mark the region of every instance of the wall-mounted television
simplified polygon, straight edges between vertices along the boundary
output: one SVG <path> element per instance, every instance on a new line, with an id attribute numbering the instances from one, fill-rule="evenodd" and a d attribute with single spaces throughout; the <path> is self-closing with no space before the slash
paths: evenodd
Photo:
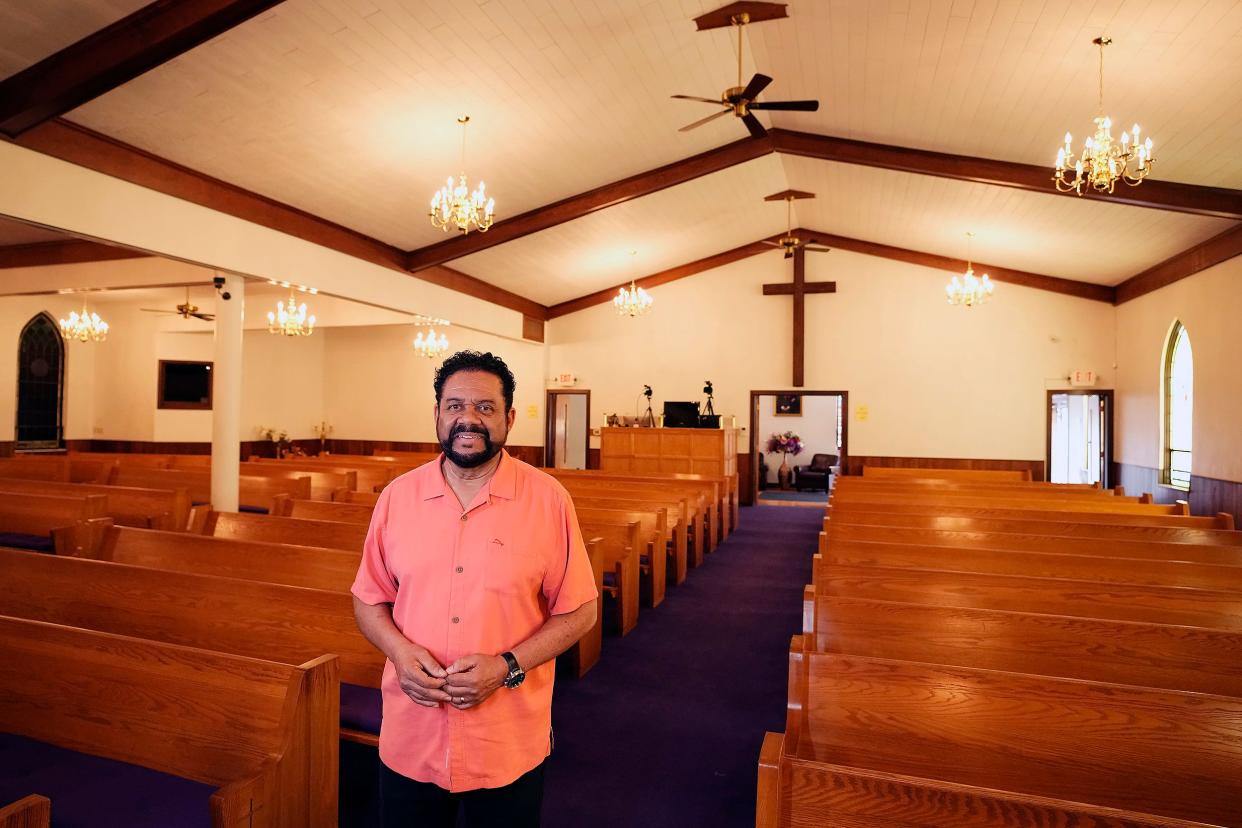
<path id="1" fill-rule="evenodd" d="M 159 360 L 158 398 L 157 407 L 161 409 L 210 410 L 212 406 L 212 362 L 168 360 Z"/>

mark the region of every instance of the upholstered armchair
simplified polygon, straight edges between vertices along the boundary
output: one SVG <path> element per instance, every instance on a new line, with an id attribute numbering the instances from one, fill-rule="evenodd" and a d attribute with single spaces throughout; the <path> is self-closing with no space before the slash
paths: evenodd
<path id="1" fill-rule="evenodd" d="M 837 455 L 818 453 L 813 455 L 811 463 L 794 467 L 795 487 L 798 491 L 810 489 L 817 489 L 828 490 L 833 467 L 838 461 Z"/>

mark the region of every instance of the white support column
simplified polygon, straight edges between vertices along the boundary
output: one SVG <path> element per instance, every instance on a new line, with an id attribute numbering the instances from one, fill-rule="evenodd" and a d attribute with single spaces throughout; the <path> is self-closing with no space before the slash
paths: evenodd
<path id="1" fill-rule="evenodd" d="M 242 377 L 242 325 L 244 306 L 244 280 L 239 276 L 226 276 L 223 288 L 217 293 L 214 344 L 211 491 L 213 509 L 220 511 L 237 511 L 239 502 L 240 420 Z"/>

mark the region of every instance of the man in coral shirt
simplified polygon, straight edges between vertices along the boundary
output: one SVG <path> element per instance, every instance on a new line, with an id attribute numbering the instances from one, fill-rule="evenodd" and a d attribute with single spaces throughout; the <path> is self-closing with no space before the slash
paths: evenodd
<path id="1" fill-rule="evenodd" d="M 598 595 L 572 502 L 556 480 L 502 450 L 515 418 L 513 374 L 499 357 L 464 350 L 446 360 L 434 377 L 436 429 L 443 456 L 392 481 L 375 507 L 353 591 L 356 620 L 363 634 L 388 657 L 382 682 L 383 716 L 379 742 L 383 826 L 454 826 L 460 804 L 470 826 L 539 826 L 544 762 L 551 751 L 551 707 L 556 658 L 594 625 Z"/>

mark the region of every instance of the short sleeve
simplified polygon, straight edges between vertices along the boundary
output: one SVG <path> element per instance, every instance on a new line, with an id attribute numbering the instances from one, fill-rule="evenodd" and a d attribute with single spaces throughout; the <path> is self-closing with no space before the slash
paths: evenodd
<path id="1" fill-rule="evenodd" d="M 384 546 L 389 508 L 389 497 L 392 487 L 388 487 L 381 494 L 373 511 L 364 545 L 360 566 L 351 589 L 352 594 L 366 604 L 396 603 L 397 585 L 388 568 Z"/>
<path id="2" fill-rule="evenodd" d="M 551 615 L 570 613 L 599 596 L 588 555 L 582 536 L 576 513 L 569 495 L 562 488 L 560 492 L 561 506 L 560 520 L 563 534 L 563 558 L 549 566 L 543 582 L 543 591 Z"/>

